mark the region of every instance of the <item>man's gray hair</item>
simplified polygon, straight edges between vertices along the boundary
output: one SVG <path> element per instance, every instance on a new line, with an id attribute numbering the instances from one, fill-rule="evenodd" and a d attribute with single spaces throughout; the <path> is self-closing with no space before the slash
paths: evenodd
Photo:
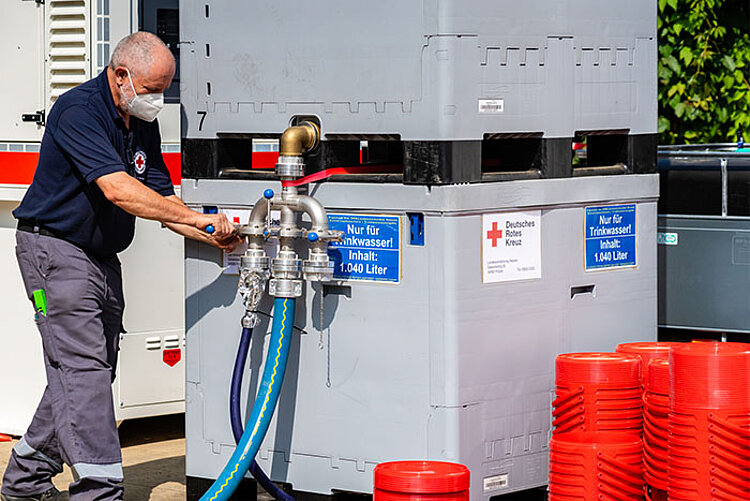
<path id="1" fill-rule="evenodd" d="M 125 37 L 118 43 L 113 52 L 110 60 L 109 67 L 113 70 L 119 66 L 123 66 L 129 69 L 131 73 L 142 74 L 146 72 L 153 61 L 154 53 L 158 50 L 163 48 L 165 51 L 169 52 L 166 46 L 158 36 L 148 32 L 136 32 Z"/>

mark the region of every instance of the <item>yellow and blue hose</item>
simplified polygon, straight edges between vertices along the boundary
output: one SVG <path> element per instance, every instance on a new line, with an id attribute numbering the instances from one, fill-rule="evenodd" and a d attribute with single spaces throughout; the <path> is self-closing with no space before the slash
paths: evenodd
<path id="1" fill-rule="evenodd" d="M 285 372 L 291 341 L 296 299 L 284 298 L 276 298 L 274 304 L 274 316 L 270 344 L 260 388 L 242 437 L 235 451 L 217 479 L 206 493 L 201 497 L 199 501 L 227 501 L 239 485 L 255 457 L 266 434 L 277 403 Z"/>

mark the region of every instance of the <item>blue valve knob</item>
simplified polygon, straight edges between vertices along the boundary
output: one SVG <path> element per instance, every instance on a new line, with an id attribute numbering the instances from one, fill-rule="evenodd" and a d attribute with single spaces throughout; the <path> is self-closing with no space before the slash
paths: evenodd
<path id="1" fill-rule="evenodd" d="M 268 237 L 270 234 L 270 233 L 267 229 L 263 231 L 263 235 L 264 237 Z"/>
<path id="2" fill-rule="evenodd" d="M 213 234 L 215 231 L 215 229 L 213 225 L 208 225 L 205 229 L 206 232 L 210 234 Z"/>
<path id="3" fill-rule="evenodd" d="M 310 232 L 307 237 L 310 242 L 314 242 L 318 241 L 319 237 L 319 235 L 315 232 Z"/>
<path id="4" fill-rule="evenodd" d="M 273 198 L 274 194 L 274 191 L 271 189 L 266 189 L 263 194 L 263 195 L 266 199 L 270 199 Z"/>

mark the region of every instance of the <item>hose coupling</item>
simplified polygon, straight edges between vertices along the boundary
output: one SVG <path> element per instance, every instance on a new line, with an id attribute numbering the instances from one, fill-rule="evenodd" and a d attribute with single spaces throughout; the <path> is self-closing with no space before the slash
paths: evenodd
<path id="1" fill-rule="evenodd" d="M 249 248 L 240 259 L 240 269 L 249 271 L 247 273 L 254 273 L 265 276 L 267 278 L 269 274 L 270 264 L 270 260 L 263 249 L 255 249 Z"/>
<path id="2" fill-rule="evenodd" d="M 260 319 L 257 313 L 255 312 L 246 311 L 241 320 L 241 324 L 242 328 L 252 329 L 256 327 L 260 324 Z"/>
<path id="3" fill-rule="evenodd" d="M 261 322 L 256 312 L 262 297 L 263 292 L 268 275 L 268 270 L 257 272 L 245 267 L 240 267 L 239 292 L 245 311 L 243 316 L 241 322 L 243 328 L 254 328 Z"/>
<path id="4" fill-rule="evenodd" d="M 275 174 L 281 178 L 299 178 L 305 176 L 305 164 L 303 158 L 300 156 L 280 156 L 275 166 Z"/>
<path id="5" fill-rule="evenodd" d="M 334 263 L 327 259 L 324 261 L 305 260 L 303 263 L 303 276 L 305 280 L 324 282 L 329 282 L 333 280 L 334 267 Z"/>
<path id="6" fill-rule="evenodd" d="M 301 265 L 301 261 L 295 253 L 290 251 L 280 251 L 277 257 L 272 260 L 271 271 L 272 269 L 272 277 L 280 279 L 296 279 L 300 277 Z"/>
<path id="7" fill-rule="evenodd" d="M 310 280 L 322 282 L 329 282 L 333 280 L 334 264 L 329 258 L 327 251 L 328 242 L 340 242 L 343 237 L 343 232 L 336 230 L 322 229 L 318 231 L 307 231 L 307 239 L 310 243 L 308 259 L 302 262 L 302 267 L 303 275 L 306 280 Z"/>
<path id="8" fill-rule="evenodd" d="M 325 250 L 318 248 L 312 248 L 309 253 L 308 259 L 303 261 L 302 265 L 303 279 L 322 282 L 327 282 L 332 281 L 334 269 L 334 264 L 329 258 Z"/>
<path id="9" fill-rule="evenodd" d="M 269 293 L 271 296 L 285 298 L 296 298 L 302 295 L 302 280 L 282 279 L 274 279 L 276 278 L 270 280 L 269 285 Z"/>

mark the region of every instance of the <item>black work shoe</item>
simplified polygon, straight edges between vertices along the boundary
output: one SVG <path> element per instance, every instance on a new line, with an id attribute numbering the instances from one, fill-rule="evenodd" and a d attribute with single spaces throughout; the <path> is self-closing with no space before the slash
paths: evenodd
<path id="1" fill-rule="evenodd" d="M 37 495 L 27 497 L 18 497 L 7 495 L 0 494 L 0 501 L 62 501 L 63 499 L 62 493 L 54 487 L 42 493 Z"/>

